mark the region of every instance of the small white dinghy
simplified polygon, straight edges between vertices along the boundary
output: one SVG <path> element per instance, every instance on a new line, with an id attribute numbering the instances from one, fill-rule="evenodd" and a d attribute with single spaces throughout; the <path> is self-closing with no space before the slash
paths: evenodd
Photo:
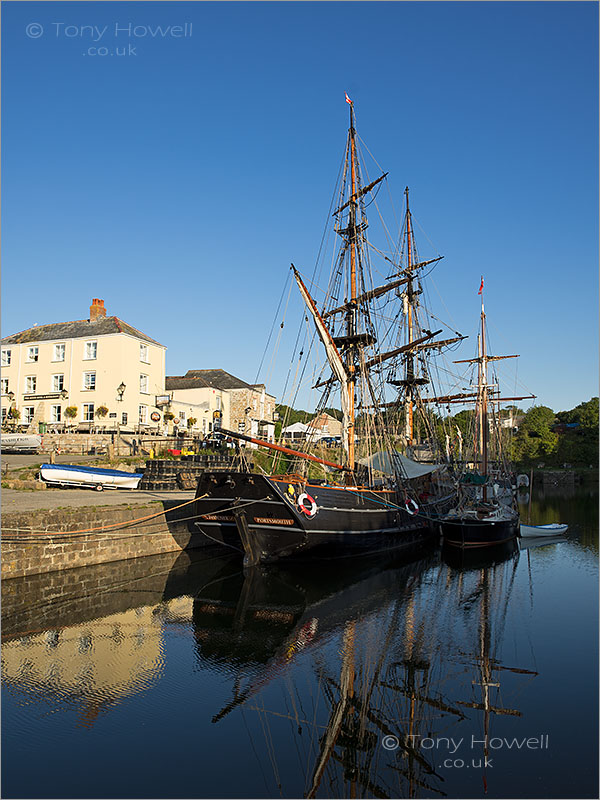
<path id="1" fill-rule="evenodd" d="M 92 488 L 98 491 L 105 489 L 137 489 L 143 475 L 142 472 L 131 473 L 123 471 L 93 467 L 88 467 L 77 465 L 64 465 L 42 464 L 40 468 L 39 478 L 50 485 L 57 486 L 84 488 Z"/>
<path id="2" fill-rule="evenodd" d="M 521 524 L 520 529 L 521 537 L 545 537 L 558 536 L 564 534 L 568 528 L 567 524 L 552 523 L 550 524 L 536 526 Z"/>

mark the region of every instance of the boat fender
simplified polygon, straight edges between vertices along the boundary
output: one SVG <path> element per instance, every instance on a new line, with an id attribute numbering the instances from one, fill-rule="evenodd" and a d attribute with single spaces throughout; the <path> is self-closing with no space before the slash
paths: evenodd
<path id="1" fill-rule="evenodd" d="M 287 492 L 292 496 L 296 495 L 295 494 L 295 490 L 292 484 L 288 484 Z"/>
<path id="2" fill-rule="evenodd" d="M 302 493 L 298 498 L 297 502 L 300 510 L 310 518 L 314 517 L 317 512 L 318 508 L 316 502 L 311 496 L 306 493 Z"/>
<path id="3" fill-rule="evenodd" d="M 418 513 L 419 508 L 417 504 L 414 499 L 408 498 L 405 502 L 405 508 L 408 514 L 412 516 Z"/>

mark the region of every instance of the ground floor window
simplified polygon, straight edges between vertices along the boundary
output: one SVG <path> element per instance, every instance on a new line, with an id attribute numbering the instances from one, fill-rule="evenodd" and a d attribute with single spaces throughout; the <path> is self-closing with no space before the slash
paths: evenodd
<path id="1" fill-rule="evenodd" d="M 30 424 L 33 420 L 34 415 L 35 411 L 34 407 L 23 407 L 23 420 L 25 424 Z"/>
<path id="2" fill-rule="evenodd" d="M 84 403 L 83 406 L 83 421 L 88 422 L 94 422 L 94 412 L 95 408 L 93 403 Z"/>
<path id="3" fill-rule="evenodd" d="M 6 408 L 2 408 L 1 411 L 1 417 L 2 423 L 6 423 L 5 422 L 8 416 L 8 409 Z"/>
<path id="4" fill-rule="evenodd" d="M 62 421 L 62 410 L 60 405 L 51 405 L 51 422 L 58 423 Z"/>
<path id="5" fill-rule="evenodd" d="M 140 405 L 139 408 L 139 423 L 142 424 L 147 424 L 148 412 L 148 407 L 145 405 Z"/>

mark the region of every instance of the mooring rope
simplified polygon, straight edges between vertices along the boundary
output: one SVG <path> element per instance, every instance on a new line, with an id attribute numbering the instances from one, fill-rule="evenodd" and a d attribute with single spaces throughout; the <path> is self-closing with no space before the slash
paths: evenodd
<path id="1" fill-rule="evenodd" d="M 22 542 L 39 541 L 45 539 L 54 539 L 63 538 L 95 532 L 99 534 L 129 527 L 141 521 L 149 520 L 169 513 L 192 503 L 197 500 L 203 499 L 209 495 L 206 492 L 203 496 L 197 497 L 166 510 L 135 519 L 122 521 L 104 526 L 76 531 L 57 531 L 37 530 L 22 528 L 3 528 L 7 531 L 17 532 L 22 531 L 26 535 L 18 536 L 2 536 L 0 541 L 9 542 Z M 215 513 L 221 514 L 257 503 L 262 501 L 258 499 L 215 510 Z M 205 514 L 197 514 L 189 517 L 167 520 L 167 522 L 178 523 L 202 518 Z M 127 536 L 141 536 L 148 535 L 148 531 L 137 533 L 131 533 Z M 31 538 L 26 537 L 31 534 Z"/>

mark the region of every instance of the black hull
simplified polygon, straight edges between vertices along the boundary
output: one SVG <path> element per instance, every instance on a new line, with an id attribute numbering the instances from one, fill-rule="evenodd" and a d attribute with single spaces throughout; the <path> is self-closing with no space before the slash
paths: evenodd
<path id="1" fill-rule="evenodd" d="M 310 557 L 340 557 L 380 552 L 413 545 L 430 538 L 429 520 L 435 508 L 426 506 L 417 510 L 410 503 L 406 511 L 403 499 L 393 491 L 356 489 L 314 484 L 304 484 L 293 478 L 273 478 L 249 473 L 229 472 L 205 472 L 199 479 L 193 513 L 193 528 L 203 532 L 209 542 L 217 542 L 243 553 L 246 565 L 271 561 L 292 556 L 297 557 L 310 553 Z M 304 507 L 310 511 L 316 509 L 313 516 L 303 511 L 298 501 L 305 493 Z"/>
<path id="2" fill-rule="evenodd" d="M 489 521 L 485 520 L 463 519 L 441 520 L 440 525 L 440 531 L 445 545 L 467 549 L 493 547 L 516 539 L 519 534 L 519 518 L 515 517 L 510 519 Z"/>
<path id="3" fill-rule="evenodd" d="M 464 548 L 447 545 L 442 545 L 441 556 L 443 562 L 454 569 L 462 571 L 477 570 L 488 568 L 512 558 L 518 559 L 520 551 L 517 540 L 514 538 L 499 544 L 493 544 L 488 547 Z"/>

